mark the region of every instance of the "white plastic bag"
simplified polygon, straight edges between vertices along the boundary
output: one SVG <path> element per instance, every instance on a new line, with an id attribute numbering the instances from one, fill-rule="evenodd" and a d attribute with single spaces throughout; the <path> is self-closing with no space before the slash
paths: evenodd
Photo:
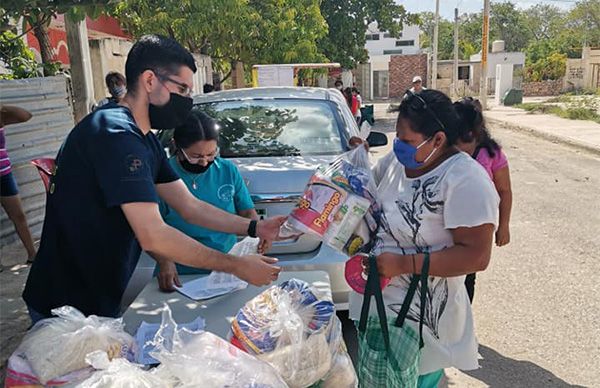
<path id="1" fill-rule="evenodd" d="M 123 358 L 114 359 L 110 361 L 106 352 L 100 351 L 96 351 L 87 355 L 86 360 L 97 371 L 87 379 L 76 386 L 78 388 L 167 388 L 170 386 L 152 373 L 152 372 L 144 370 L 141 365 L 131 363 Z"/>
<path id="2" fill-rule="evenodd" d="M 179 330 L 171 315 L 171 311 L 167 306 L 163 312 L 163 320 L 154 342 L 157 350 L 151 355 L 162 363 L 156 370 L 156 376 L 172 387 L 239 388 L 259 387 L 264 388 L 287 388 L 286 384 L 270 365 L 240 350 L 214 334 L 204 331 L 193 332 L 183 328 Z"/>
<path id="3" fill-rule="evenodd" d="M 87 318 L 76 308 L 69 306 L 64 306 L 51 311 L 58 317 L 41 320 L 27 333 L 18 349 L 26 358 L 35 374 L 42 384 L 53 379 L 88 366 L 85 360 L 86 354 L 99 350 L 106 352 L 110 358 L 126 357 L 131 354 L 134 341 L 132 337 L 123 330 L 124 326 L 121 319 L 108 318 L 91 315 Z"/>
<path id="4" fill-rule="evenodd" d="M 232 331 L 231 342 L 262 360 L 269 362 L 292 388 L 308 387 L 333 374 L 332 369 L 336 364 L 338 352 L 346 352 L 343 346 L 341 324 L 335 313 L 335 308 L 329 297 L 320 292 L 302 280 L 292 279 L 277 286 L 273 286 L 248 302 L 238 313 L 232 323 Z M 351 376 L 355 376 L 353 369 L 351 369 Z"/>

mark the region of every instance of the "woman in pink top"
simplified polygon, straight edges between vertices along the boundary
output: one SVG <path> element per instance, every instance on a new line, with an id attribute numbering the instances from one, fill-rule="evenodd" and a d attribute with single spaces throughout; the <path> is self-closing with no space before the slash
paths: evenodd
<path id="1" fill-rule="evenodd" d="M 26 110 L 13 106 L 0 106 L 0 203 L 15 226 L 16 231 L 27 251 L 28 257 L 28 263 L 33 261 L 36 254 L 32 237 L 27 222 L 20 199 L 16 182 L 11 170 L 11 166 L 7 151 L 4 132 L 6 125 L 21 123 L 28 121 L 31 117 L 31 113 Z"/>
<path id="2" fill-rule="evenodd" d="M 459 136 L 458 147 L 463 151 L 469 154 L 480 163 L 492 180 L 500 197 L 499 212 L 499 225 L 495 235 L 496 245 L 500 247 L 510 243 L 510 231 L 509 226 L 512 204 L 512 194 L 509 167 L 507 159 L 500 146 L 491 136 L 485 125 L 480 102 L 474 98 L 468 97 L 454 103 L 455 108 L 462 122 Z M 466 277 L 465 284 L 471 301 L 473 300 L 475 281 L 475 274 L 471 274 Z"/>

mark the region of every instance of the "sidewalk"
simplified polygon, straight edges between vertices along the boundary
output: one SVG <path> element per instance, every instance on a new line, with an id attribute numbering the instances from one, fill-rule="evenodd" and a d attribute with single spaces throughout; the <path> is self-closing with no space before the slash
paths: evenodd
<path id="1" fill-rule="evenodd" d="M 530 132 L 538 136 L 550 140 L 569 144 L 576 147 L 581 148 L 600 155 L 600 124 L 596 123 L 592 121 L 567 119 L 552 115 L 546 114 L 531 114 L 524 110 L 505 106 L 497 106 L 491 105 L 491 109 L 484 113 L 486 120 L 491 124 L 496 124 L 513 129 Z"/>

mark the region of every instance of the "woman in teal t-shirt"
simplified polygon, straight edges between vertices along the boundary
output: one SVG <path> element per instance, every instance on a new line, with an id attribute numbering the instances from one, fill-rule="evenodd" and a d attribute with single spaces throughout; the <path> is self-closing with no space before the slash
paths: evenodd
<path id="1" fill-rule="evenodd" d="M 175 129 L 173 138 L 176 151 L 169 161 L 171 165 L 181 178 L 194 196 L 223 210 L 246 218 L 259 219 L 247 188 L 237 168 L 232 162 L 218 157 L 218 139 L 219 135 L 216 123 L 212 118 L 201 112 L 193 111 L 184 123 Z M 173 209 L 168 206 L 163 202 L 160 206 L 161 214 L 166 223 L 198 241 L 204 245 L 222 252 L 228 252 L 238 240 L 235 235 L 213 231 L 187 222 Z M 211 271 L 189 267 L 174 263 L 166 258 L 159 258 L 157 268 L 157 274 L 160 288 L 165 291 L 172 291 L 174 285 L 181 286 L 177 274 L 206 274 Z"/>

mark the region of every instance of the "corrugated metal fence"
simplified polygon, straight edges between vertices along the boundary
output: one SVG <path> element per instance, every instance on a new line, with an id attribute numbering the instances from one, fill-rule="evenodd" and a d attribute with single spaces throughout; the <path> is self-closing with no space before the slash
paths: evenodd
<path id="1" fill-rule="evenodd" d="M 4 105 L 13 105 L 21 107 L 31 112 L 33 116 L 31 120 L 25 123 L 7 126 L 5 130 L 8 154 L 13 166 L 13 173 L 18 183 L 21 198 L 31 231 L 36 237 L 40 234 L 44 216 L 45 199 L 46 195 L 42 182 L 36 170 L 29 162 L 33 159 L 43 157 L 54 157 L 67 134 L 74 126 L 73 116 L 67 93 L 67 79 L 63 76 L 18 80 L 0 81 L 0 102 Z M 5 245 L 18 239 L 12 223 L 7 217 L 5 211 L 0 211 L 0 245 Z"/>

